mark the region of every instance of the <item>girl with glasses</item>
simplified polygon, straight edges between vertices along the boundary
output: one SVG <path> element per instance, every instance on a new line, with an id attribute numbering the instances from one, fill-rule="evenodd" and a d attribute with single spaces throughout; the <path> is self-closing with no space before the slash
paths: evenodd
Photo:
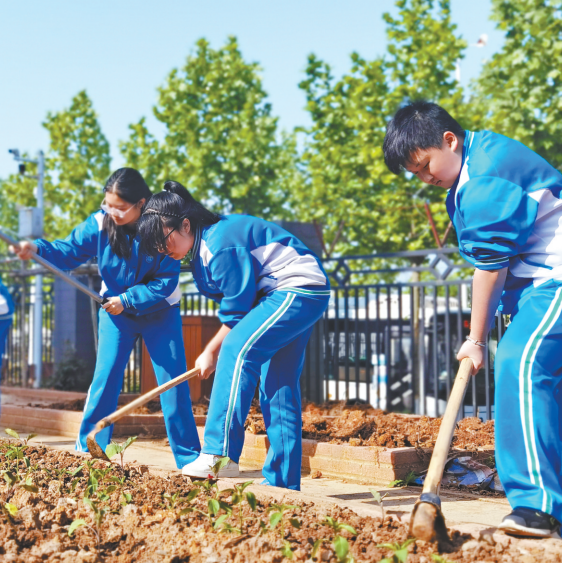
<path id="1" fill-rule="evenodd" d="M 179 306 L 181 295 L 179 287 L 180 262 L 163 255 L 154 257 L 141 253 L 137 224 L 143 207 L 152 194 L 140 173 L 132 168 L 121 168 L 111 175 L 104 188 L 105 197 L 101 209 L 75 228 L 66 239 L 49 242 L 40 238 L 33 243 L 22 241 L 14 251 L 24 260 L 30 258 L 30 251 L 34 251 L 61 269 L 70 270 L 96 256 L 102 281 L 101 296 L 108 298 L 99 313 L 98 351 L 95 371 L 84 408 L 84 415 L 75 447 L 78 451 L 87 452 L 86 437 L 98 421 L 115 411 L 122 386 L 125 369 L 136 341 L 141 335 L 151 357 L 158 383 L 162 384 L 186 371 L 186 363 Z M 200 450 L 200 444 L 192 411 L 188 383 L 183 383 L 161 395 L 161 402 L 169 440 L 178 469 L 196 459 Z M 95 437 L 104 451 L 113 433 L 111 427 L 98 433 Z"/>
<path id="2" fill-rule="evenodd" d="M 329 282 L 318 258 L 298 239 L 277 225 L 254 217 L 240 215 L 218 216 L 207 210 L 178 182 L 166 182 L 164 192 L 154 195 L 145 208 L 138 227 L 143 247 L 151 255 L 165 254 L 174 259 L 181 259 L 190 251 L 193 277 L 200 293 L 220 303 L 219 317 L 223 325 L 196 361 L 203 379 L 216 372 L 207 418 L 202 452 L 198 459 L 182 468 L 183 475 L 204 478 L 213 473 L 212 467 L 220 457 L 230 457 L 228 465 L 220 471 L 220 476 L 238 476 L 238 462 L 244 442 L 244 425 L 259 379 L 260 401 L 270 445 L 263 472 L 265 484 L 299 490 L 302 458 L 301 402 L 299 380 L 303 365 L 305 348 L 315 323 L 327 309 L 330 293 Z"/>

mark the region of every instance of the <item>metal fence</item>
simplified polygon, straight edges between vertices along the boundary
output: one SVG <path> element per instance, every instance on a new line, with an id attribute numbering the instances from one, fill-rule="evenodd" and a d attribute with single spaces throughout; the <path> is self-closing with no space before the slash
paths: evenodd
<path id="1" fill-rule="evenodd" d="M 323 261 L 332 281 L 332 294 L 328 310 L 315 327 L 307 348 L 304 370 L 301 378 L 303 399 L 318 402 L 328 400 L 366 402 L 383 409 L 436 416 L 442 414 L 458 367 L 456 353 L 470 330 L 470 280 L 462 278 L 469 272 L 463 262 L 455 262 L 456 249 L 436 250 L 366 256 L 343 257 Z M 30 335 L 33 295 L 27 291 L 24 301 L 14 286 L 16 312 L 4 360 L 4 383 L 18 385 L 25 381 L 22 359 L 29 348 L 24 335 Z M 463 416 L 477 416 L 485 420 L 494 417 L 493 396 L 494 392 L 493 363 L 498 342 L 505 329 L 505 321 L 499 317 L 489 340 L 486 366 L 472 381 L 465 399 Z M 219 305 L 195 292 L 187 292 L 182 295 L 180 306 L 182 315 L 217 315 Z M 53 300 L 52 284 L 45 283 L 43 362 L 52 362 Z M 142 366 L 142 341 L 138 339 L 125 374 L 123 391 L 139 392 Z M 453 272 L 457 275 L 456 281 L 447 279 Z"/>

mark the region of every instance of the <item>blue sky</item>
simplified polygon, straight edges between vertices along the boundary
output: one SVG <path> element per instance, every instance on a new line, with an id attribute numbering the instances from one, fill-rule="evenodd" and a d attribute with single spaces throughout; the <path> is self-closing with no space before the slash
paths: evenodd
<path id="1" fill-rule="evenodd" d="M 48 136 L 41 124 L 48 111 L 58 111 L 68 106 L 72 97 L 82 89 L 86 89 L 99 116 L 102 128 L 111 145 L 114 169 L 122 164 L 116 143 L 128 137 L 127 126 L 145 115 L 153 133 L 161 133 L 150 109 L 156 100 L 156 90 L 172 68 L 181 66 L 197 39 L 205 36 L 215 48 L 224 43 L 228 35 L 237 35 L 244 58 L 261 64 L 264 85 L 282 128 L 308 124 L 304 97 L 297 85 L 303 76 L 307 55 L 312 52 L 331 64 L 337 77 L 349 69 L 349 53 L 356 51 L 368 60 L 384 53 L 386 40 L 382 12 L 395 11 L 393 0 L 287 0 L 280 2 L 249 0 L 79 0 L 19 0 L 0 4 L 0 179 L 15 171 L 17 166 L 7 151 L 13 147 L 32 152 L 48 148 Z M 488 34 L 489 42 L 486 48 L 470 48 L 461 64 L 463 85 L 478 74 L 482 61 L 501 48 L 503 36 L 489 19 L 491 0 L 452 0 L 453 19 L 458 24 L 460 33 L 473 44 L 483 32 Z"/>

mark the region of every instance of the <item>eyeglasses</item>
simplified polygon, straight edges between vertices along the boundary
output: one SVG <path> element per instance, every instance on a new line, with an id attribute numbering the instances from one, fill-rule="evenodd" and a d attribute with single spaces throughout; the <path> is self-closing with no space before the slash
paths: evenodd
<path id="1" fill-rule="evenodd" d="M 122 219 L 131 209 L 135 207 L 135 204 L 131 205 L 130 207 L 125 210 L 121 210 L 111 206 L 106 203 L 105 198 L 100 205 L 100 208 L 107 213 L 115 217 Z"/>
<path id="2" fill-rule="evenodd" d="M 177 229 L 175 228 L 174 228 L 170 230 L 170 232 L 164 237 L 163 241 L 164 243 L 163 247 L 158 249 L 158 252 L 168 255 L 173 251 L 168 250 L 167 245 L 167 240 L 170 235 Z"/>

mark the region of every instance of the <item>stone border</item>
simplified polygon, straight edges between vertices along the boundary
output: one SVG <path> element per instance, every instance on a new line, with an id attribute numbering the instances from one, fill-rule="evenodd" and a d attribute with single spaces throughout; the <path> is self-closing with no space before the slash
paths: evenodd
<path id="1" fill-rule="evenodd" d="M 302 470 L 305 475 L 317 470 L 327 477 L 347 480 L 357 483 L 375 484 L 373 483 L 387 484 L 393 480 L 402 479 L 411 471 L 421 472 L 427 469 L 432 449 L 416 449 L 412 447 L 395 448 L 354 446 L 333 444 L 304 439 L 303 444 Z M 59 410 L 3 404 L 0 414 L 0 426 L 26 431 L 62 435 L 73 438 L 77 436 L 82 416 L 81 412 Z M 145 438 L 167 436 L 162 414 L 136 414 L 126 416 L 115 425 L 114 434 L 117 437 L 139 436 Z M 246 468 L 262 468 L 266 458 L 269 442 L 266 435 L 256 435 L 246 432 L 244 448 L 239 463 Z M 459 455 L 471 454 L 481 461 L 494 454 L 492 449 L 483 449 L 475 453 L 457 451 Z M 206 417 L 199 415 L 195 417 L 201 441 Z"/>

